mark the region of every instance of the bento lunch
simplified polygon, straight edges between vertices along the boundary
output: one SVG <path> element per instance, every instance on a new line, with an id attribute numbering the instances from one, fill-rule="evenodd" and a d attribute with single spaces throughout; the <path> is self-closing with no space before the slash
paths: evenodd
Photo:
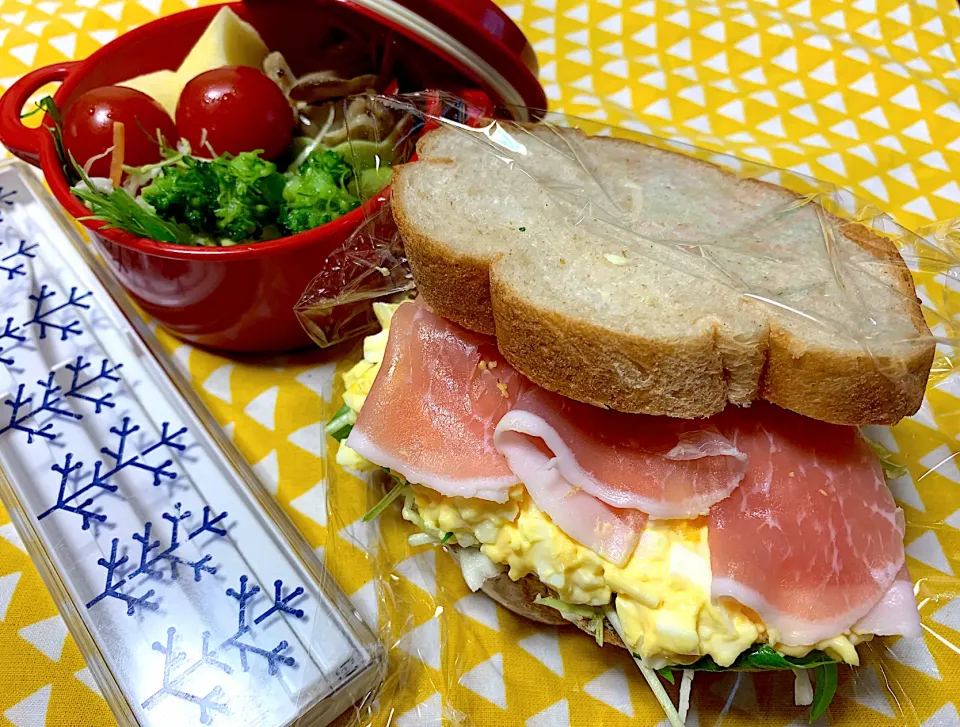
<path id="1" fill-rule="evenodd" d="M 355 210 L 389 184 L 392 163 L 401 148 L 396 134 L 404 121 L 376 114 L 362 96 L 345 102 L 347 96 L 384 90 L 390 83 L 392 56 L 346 36 L 329 41 L 321 69 L 296 78 L 280 52 L 270 52 L 255 29 L 227 8 L 222 8 L 177 71 L 157 71 L 117 85 L 95 88 L 81 95 L 61 112 L 49 97 L 39 104 L 53 119 L 58 154 L 74 194 L 91 210 L 90 218 L 146 239 L 185 245 L 222 246 L 271 240 L 311 230 Z"/>

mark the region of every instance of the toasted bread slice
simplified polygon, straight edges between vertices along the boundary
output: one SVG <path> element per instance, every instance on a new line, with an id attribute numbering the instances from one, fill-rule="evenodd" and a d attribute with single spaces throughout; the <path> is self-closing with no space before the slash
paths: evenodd
<path id="1" fill-rule="evenodd" d="M 577 131 L 509 126 L 499 131 L 515 148 L 500 154 L 470 133 L 444 128 L 425 135 L 418 144 L 418 160 L 394 170 L 393 210 L 420 294 L 442 315 L 470 329 L 497 336 L 499 349 L 513 365 L 540 386 L 577 400 L 622 411 L 688 418 L 712 416 L 730 403 L 747 406 L 758 397 L 823 421 L 852 425 L 893 423 L 919 409 L 935 348 L 923 318 L 910 274 L 892 242 L 860 225 L 846 222 L 781 187 L 738 177 L 710 163 L 627 140 L 585 136 Z"/>

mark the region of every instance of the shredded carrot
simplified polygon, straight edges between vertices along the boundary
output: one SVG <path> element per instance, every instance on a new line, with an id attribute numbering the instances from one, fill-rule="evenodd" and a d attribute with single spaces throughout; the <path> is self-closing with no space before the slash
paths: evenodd
<path id="1" fill-rule="evenodd" d="M 109 176 L 114 188 L 119 188 L 121 181 L 123 169 L 125 138 L 125 128 L 123 122 L 114 122 L 113 127 L 113 151 L 111 157 Z"/>

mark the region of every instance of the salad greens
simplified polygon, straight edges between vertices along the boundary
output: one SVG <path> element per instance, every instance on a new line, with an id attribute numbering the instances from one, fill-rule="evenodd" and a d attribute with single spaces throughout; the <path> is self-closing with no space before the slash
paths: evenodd
<path id="1" fill-rule="evenodd" d="M 879 459 L 882 468 L 886 479 L 896 479 L 905 475 L 908 471 L 906 467 L 896 461 L 896 454 L 881 444 L 873 440 L 868 437 L 864 437 Z"/>
<path id="2" fill-rule="evenodd" d="M 210 161 L 205 161 L 174 151 L 152 181 L 141 189 L 141 197 L 162 217 L 185 225 L 195 233 L 213 238 L 224 238 L 237 242 L 264 238 L 264 229 L 276 222 L 286 179 L 276 171 L 276 165 L 259 157 L 259 152 L 244 152 L 234 157 L 225 154 Z"/>
<path id="3" fill-rule="evenodd" d="M 811 651 L 806 657 L 791 657 L 782 655 L 766 644 L 755 644 L 739 655 L 737 659 L 728 667 L 721 667 L 709 656 L 705 656 L 690 665 L 664 668 L 712 672 L 717 672 L 729 670 L 748 671 L 788 670 L 799 669 L 813 669 L 826 664 L 837 664 L 834 660 L 822 651 Z"/>
<path id="4" fill-rule="evenodd" d="M 127 176 L 123 186 L 115 188 L 101 180 L 91 180 L 82 167 L 63 147 L 60 111 L 51 97 L 46 97 L 36 104 L 54 123 L 49 127 L 66 174 L 74 185 L 74 192 L 93 212 L 87 219 L 102 221 L 107 228 L 120 229 L 142 237 L 168 243 L 214 246 L 269 240 L 310 230 L 347 214 L 389 183 L 391 171 L 389 155 L 383 154 L 373 142 L 345 142 L 334 149 L 313 145 L 283 172 L 272 162 L 261 158 L 262 150 L 222 155 L 209 159 L 192 156 L 189 149 L 170 149 L 160 144 L 163 161 L 142 167 L 124 167 Z"/>
<path id="5" fill-rule="evenodd" d="M 394 487 L 369 511 L 362 518 L 363 522 L 369 522 L 375 519 L 395 500 L 401 495 L 405 493 L 409 485 L 405 480 L 385 470 L 393 479 L 395 483 Z"/>
<path id="6" fill-rule="evenodd" d="M 356 172 L 337 151 L 316 149 L 298 167 L 284 174 L 279 173 L 275 164 L 260 157 L 260 151 L 244 152 L 235 156 L 224 154 L 209 161 L 166 149 L 168 161 L 159 165 L 158 174 L 140 190 L 141 198 L 163 218 L 185 225 L 197 235 L 226 244 L 271 239 L 312 229 L 344 215 L 360 206 L 360 199 L 348 190 Z M 150 174 L 153 169 L 132 169 L 134 174 Z"/>
<path id="7" fill-rule="evenodd" d="M 45 96 L 35 103 L 35 109 L 21 115 L 21 119 L 30 117 L 37 113 L 44 113 L 52 119 L 53 125 L 44 127 L 50 132 L 53 138 L 58 158 L 68 179 L 72 178 L 70 171 L 70 166 L 67 162 L 67 156 L 63 142 L 62 129 L 62 116 L 52 96 Z"/>
<path id="8" fill-rule="evenodd" d="M 98 188 L 71 156 L 70 161 L 74 170 L 80 181 L 73 189 L 74 194 L 87 205 L 93 214 L 84 219 L 92 219 L 104 222 L 107 229 L 120 229 L 142 237 L 163 242 L 191 245 L 195 244 L 193 232 L 184 225 L 165 220 L 149 207 L 141 205 L 122 188 L 105 191 Z"/>
<path id="9" fill-rule="evenodd" d="M 338 442 L 344 441 L 349 435 L 357 418 L 357 414 L 351 408 L 344 404 L 327 424 L 325 428 L 325 432 Z"/>
<path id="10" fill-rule="evenodd" d="M 824 652 L 815 650 L 803 657 L 793 657 L 781 655 L 767 644 L 755 644 L 740 654 L 730 667 L 721 667 L 709 656 L 705 656 L 688 666 L 665 667 L 658 670 L 659 675 L 671 684 L 675 683 L 674 670 L 687 671 L 720 672 L 731 670 L 744 671 L 792 671 L 798 669 L 813 670 L 814 680 L 814 698 L 811 706 L 810 721 L 814 721 L 824 713 L 833 699 L 837 689 L 838 663 Z M 637 655 L 633 654 L 634 658 L 641 658 Z"/>
<path id="11" fill-rule="evenodd" d="M 279 208 L 280 224 L 290 235 L 315 228 L 347 213 L 359 206 L 360 200 L 347 189 L 353 179 L 355 171 L 338 152 L 331 150 L 318 151 L 314 150 L 297 169 L 295 174 L 288 179 L 282 191 L 284 204 Z"/>

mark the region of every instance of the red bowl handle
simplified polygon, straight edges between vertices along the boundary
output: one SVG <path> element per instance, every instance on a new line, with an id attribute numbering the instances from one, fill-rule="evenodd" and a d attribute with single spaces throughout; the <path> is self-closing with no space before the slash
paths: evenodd
<path id="1" fill-rule="evenodd" d="M 64 62 L 43 67 L 30 72 L 14 83 L 0 98 L 0 142 L 14 155 L 34 165 L 39 167 L 40 142 L 43 134 L 47 133 L 42 127 L 30 128 L 23 125 L 21 118 L 23 107 L 29 97 L 45 84 L 65 80 L 70 73 L 80 62 Z"/>

